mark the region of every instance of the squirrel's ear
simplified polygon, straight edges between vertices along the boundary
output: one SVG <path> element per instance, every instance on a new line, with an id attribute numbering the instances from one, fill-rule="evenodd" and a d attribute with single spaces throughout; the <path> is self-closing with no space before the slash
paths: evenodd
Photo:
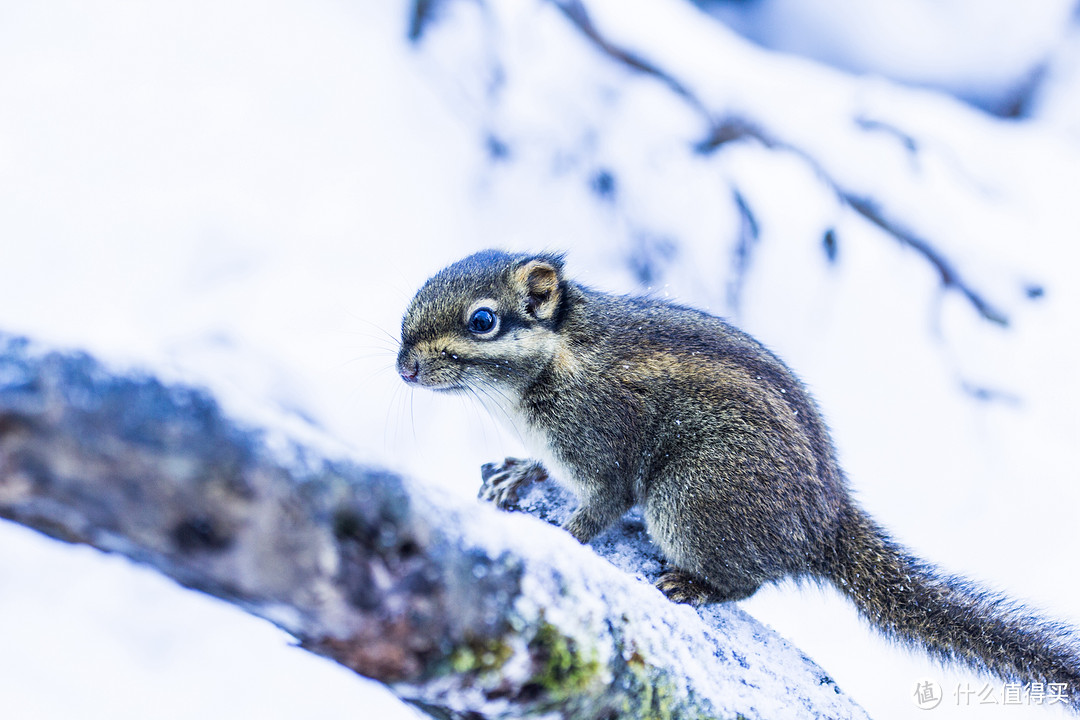
<path id="1" fill-rule="evenodd" d="M 536 259 L 523 264 L 516 272 L 515 278 L 525 297 L 525 312 L 541 320 L 551 319 L 560 300 L 560 268 L 546 260 Z"/>

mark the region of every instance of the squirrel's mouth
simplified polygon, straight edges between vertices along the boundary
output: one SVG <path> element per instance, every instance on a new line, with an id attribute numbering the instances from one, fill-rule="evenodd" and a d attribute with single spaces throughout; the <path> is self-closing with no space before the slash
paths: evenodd
<path id="1" fill-rule="evenodd" d="M 440 386 L 427 386 L 428 388 L 437 392 L 455 394 L 465 392 L 468 388 L 463 385 L 444 385 Z"/>
<path id="2" fill-rule="evenodd" d="M 461 392 L 467 389 L 466 385 L 460 382 L 445 380 L 434 379 L 426 376 L 423 372 L 419 372 L 414 375 L 408 377 L 405 373 L 401 373 L 402 378 L 407 384 L 438 392 Z"/>
<path id="3" fill-rule="evenodd" d="M 434 372 L 421 366 L 415 372 L 407 374 L 404 372 L 400 373 L 407 384 L 438 392 L 452 393 L 465 392 L 468 388 L 461 378 L 446 378 L 438 376 L 443 373 Z"/>
<path id="4" fill-rule="evenodd" d="M 400 377 L 406 384 L 440 392 L 462 392 L 469 389 L 466 380 L 467 371 L 458 364 L 459 355 L 449 354 L 456 363 L 450 363 L 448 358 L 444 359 L 427 350 L 403 343 L 397 357 L 396 368 Z M 444 350 L 437 355 L 447 355 L 449 351 Z"/>

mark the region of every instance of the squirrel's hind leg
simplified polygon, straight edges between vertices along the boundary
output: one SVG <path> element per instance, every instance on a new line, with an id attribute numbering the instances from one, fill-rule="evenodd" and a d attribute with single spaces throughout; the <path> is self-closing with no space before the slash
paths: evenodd
<path id="1" fill-rule="evenodd" d="M 720 602 L 736 601 L 750 596 L 759 588 L 755 587 L 720 587 L 696 574 L 680 569 L 664 572 L 656 582 L 656 586 L 670 601 L 697 606 Z"/>

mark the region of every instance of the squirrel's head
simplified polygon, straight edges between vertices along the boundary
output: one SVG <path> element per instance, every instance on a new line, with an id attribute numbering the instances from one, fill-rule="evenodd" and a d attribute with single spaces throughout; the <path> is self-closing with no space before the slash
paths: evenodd
<path id="1" fill-rule="evenodd" d="M 523 389 L 553 360 L 561 346 L 557 332 L 562 318 L 566 291 L 561 254 L 525 255 L 489 250 L 471 255 L 447 267 L 429 279 L 410 302 L 402 322 L 401 343 L 396 366 L 404 381 L 439 390 L 465 390 L 504 392 L 512 388 Z"/>

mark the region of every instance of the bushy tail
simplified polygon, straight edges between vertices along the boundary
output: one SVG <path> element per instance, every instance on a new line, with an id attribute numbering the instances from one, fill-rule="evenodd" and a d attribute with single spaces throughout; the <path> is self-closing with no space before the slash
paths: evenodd
<path id="1" fill-rule="evenodd" d="M 947 661 L 956 661 L 997 676 L 1009 682 L 1044 683 L 1048 697 L 1053 693 L 1064 696 L 1069 708 L 1080 714 L 1080 634 L 1068 626 L 1041 618 L 1004 596 L 981 589 L 964 578 L 948 575 L 910 554 L 895 542 L 864 512 L 853 506 L 845 509 L 831 556 L 826 559 L 825 573 L 839 589 L 852 599 L 863 615 L 887 635 L 922 647 L 934 656 Z"/>

